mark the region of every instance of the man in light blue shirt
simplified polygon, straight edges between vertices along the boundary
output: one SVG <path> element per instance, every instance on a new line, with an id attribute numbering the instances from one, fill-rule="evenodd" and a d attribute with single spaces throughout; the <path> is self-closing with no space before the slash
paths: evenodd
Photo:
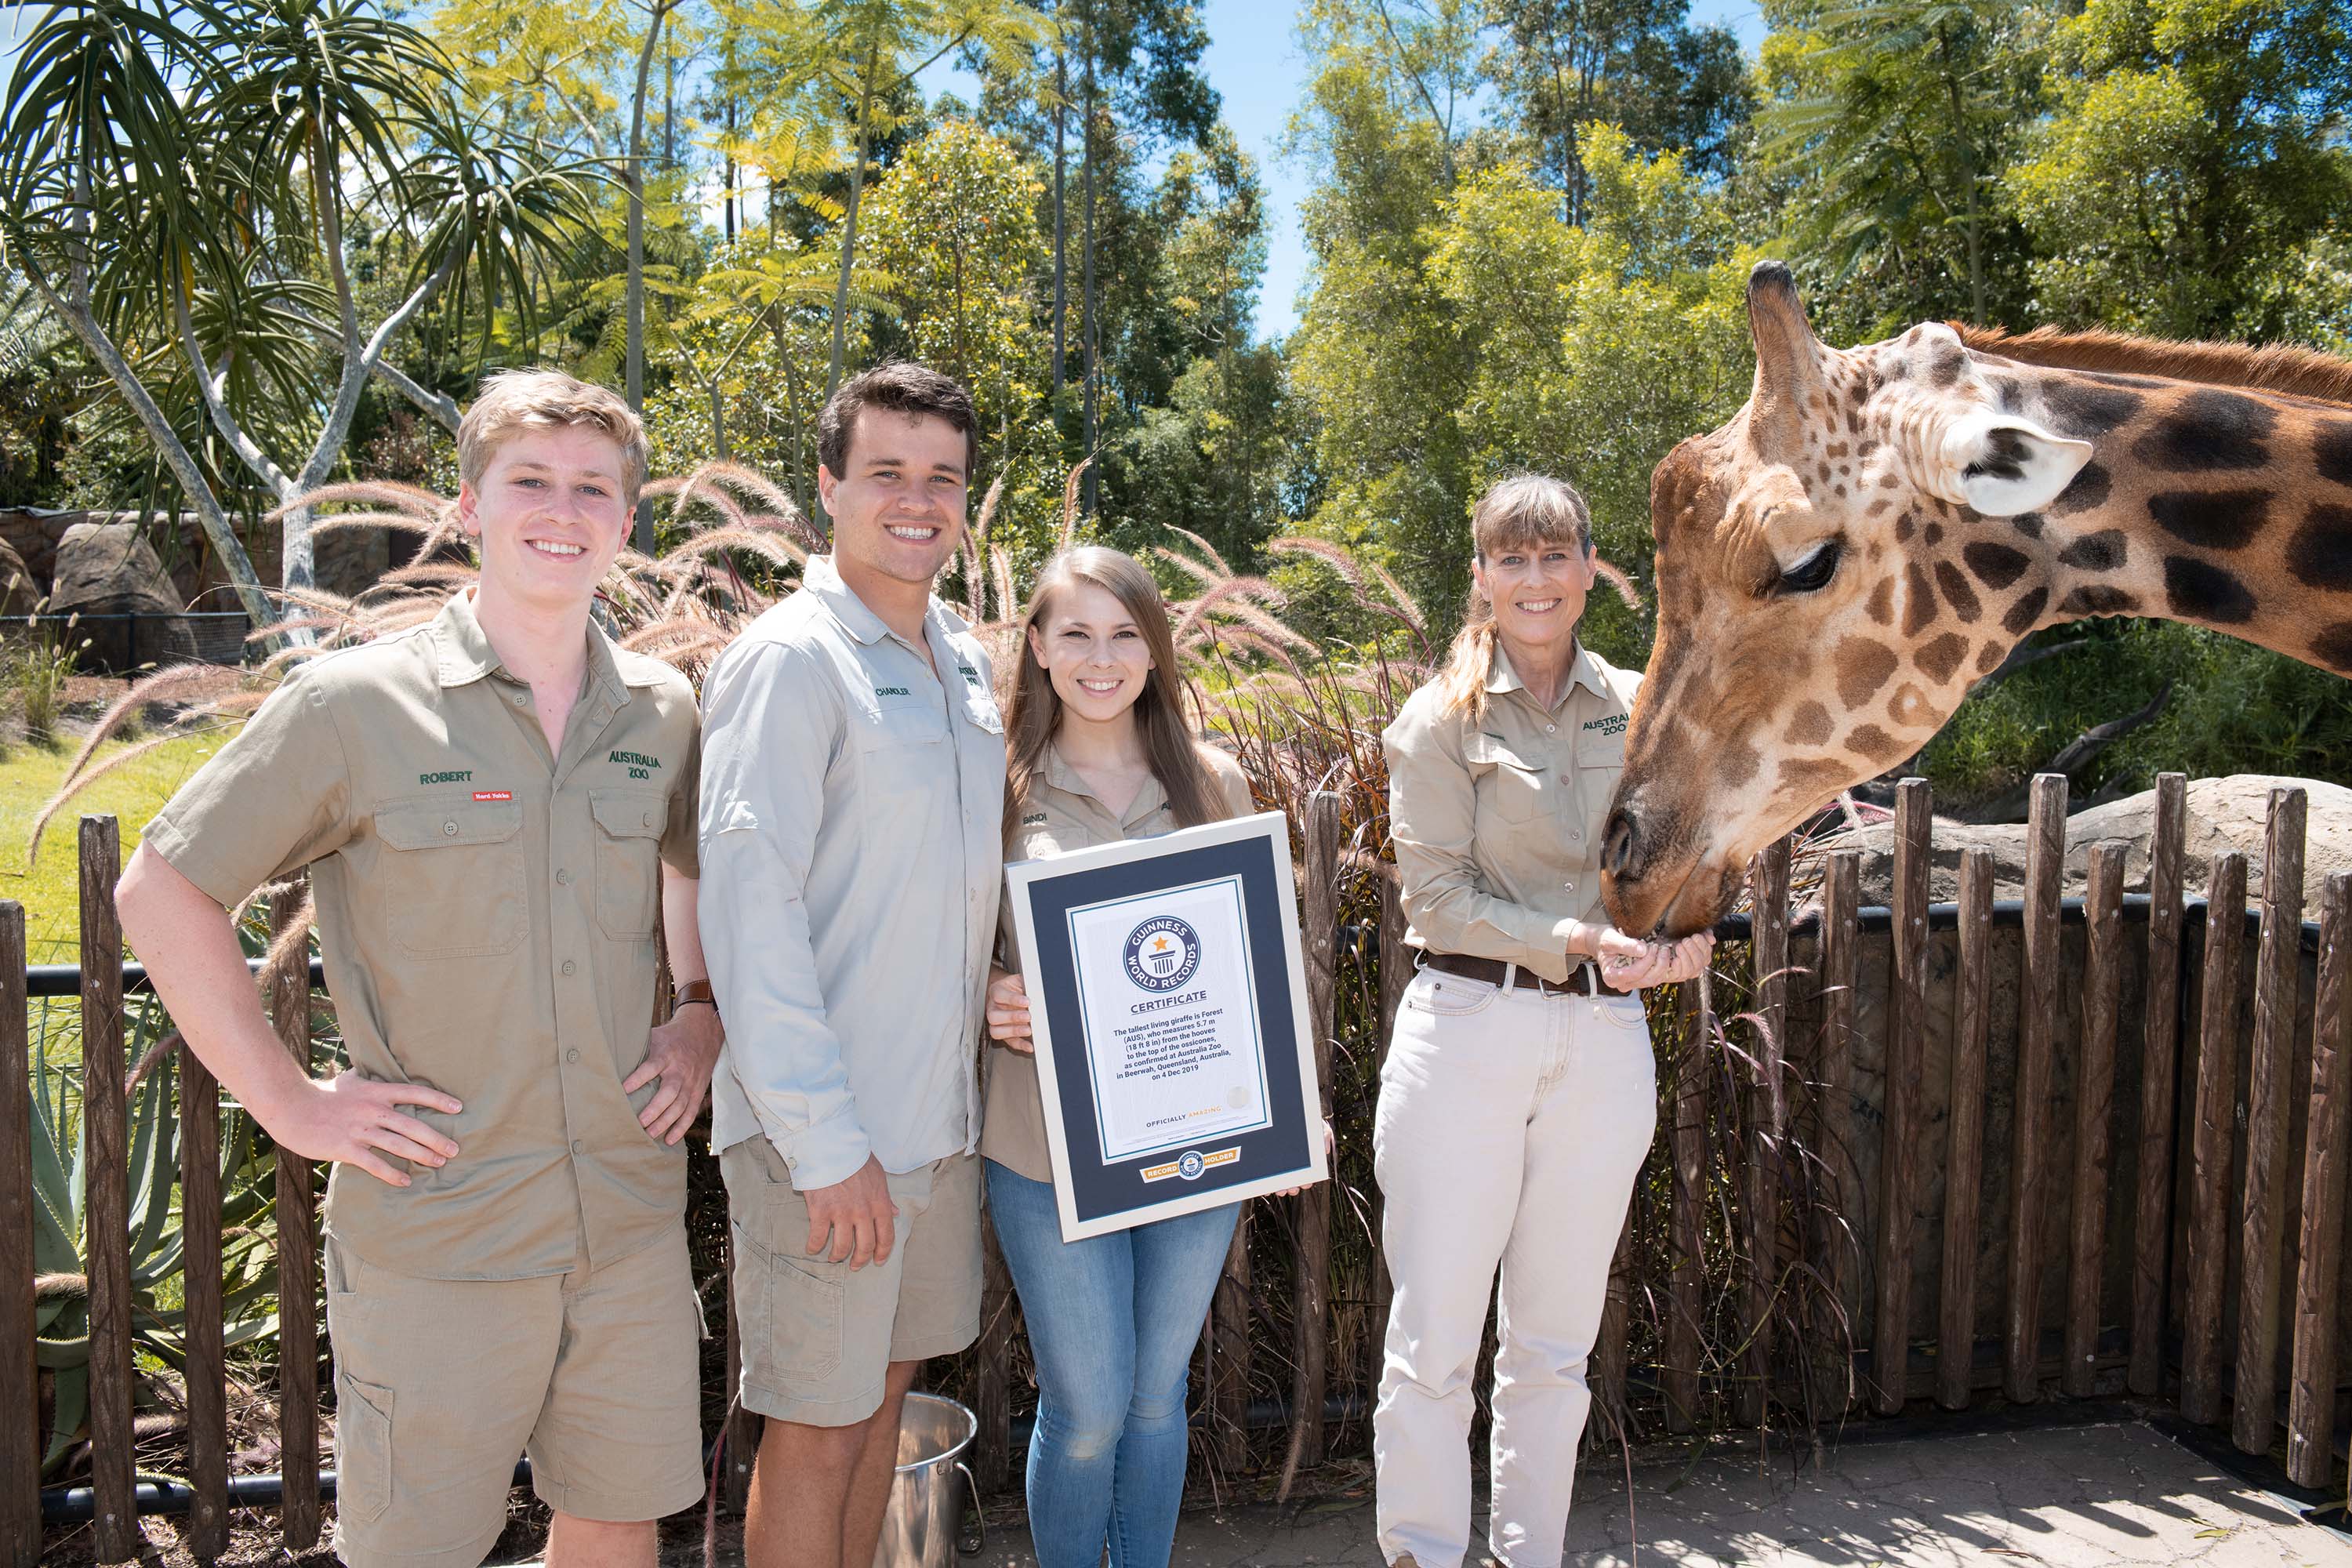
<path id="1" fill-rule="evenodd" d="M 962 542 L 978 418 L 963 387 L 920 366 L 895 363 L 845 382 L 819 416 L 820 491 L 835 524 L 834 554 L 809 562 L 800 591 L 759 618 L 719 659 L 706 680 L 699 910 L 712 983 L 730 1040 L 714 1081 L 714 1136 L 730 1194 L 743 1406 L 767 1417 L 745 1525 L 748 1568 L 864 1568 L 873 1558 L 894 1471 L 899 1408 L 921 1360 L 961 1350 L 977 1337 L 982 1285 L 975 1044 L 997 912 L 1005 747 L 987 658 L 976 637 L 929 590 Z"/>

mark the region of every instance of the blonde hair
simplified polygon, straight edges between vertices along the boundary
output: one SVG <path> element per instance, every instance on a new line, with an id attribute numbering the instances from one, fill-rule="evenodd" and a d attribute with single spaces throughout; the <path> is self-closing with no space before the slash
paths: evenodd
<path id="1" fill-rule="evenodd" d="M 1061 716 L 1062 701 L 1030 646 L 1030 630 L 1048 610 L 1057 591 L 1082 583 L 1102 588 L 1117 599 L 1140 629 L 1152 666 L 1133 710 L 1149 763 L 1168 797 L 1170 809 L 1179 827 L 1199 825 L 1223 816 L 1207 767 L 1185 724 L 1169 612 L 1157 584 L 1141 563 L 1121 552 L 1103 546 L 1077 546 L 1057 553 L 1045 565 L 1020 627 L 1015 654 L 1018 667 L 1007 711 L 1008 773 L 1004 800 L 1003 836 L 1009 845 L 1030 789 L 1040 773 Z"/>
<path id="2" fill-rule="evenodd" d="M 1481 562 L 1500 551 L 1570 543 L 1588 554 L 1592 549 L 1589 508 L 1582 495 L 1569 482 L 1542 475 L 1520 474 L 1497 481 L 1482 495 L 1472 511 L 1471 529 L 1475 557 Z M 1465 713 L 1473 721 L 1483 721 L 1497 643 L 1493 606 L 1473 582 L 1461 629 L 1454 639 L 1445 666 L 1435 679 L 1443 711 Z"/>
<path id="3" fill-rule="evenodd" d="M 621 484 L 627 502 L 635 506 L 648 472 L 648 450 L 642 420 L 617 394 L 555 370 L 508 370 L 487 377 L 460 424 L 457 439 L 460 481 L 478 486 L 497 449 L 524 429 L 584 428 L 598 431 L 618 443 L 622 455 Z"/>

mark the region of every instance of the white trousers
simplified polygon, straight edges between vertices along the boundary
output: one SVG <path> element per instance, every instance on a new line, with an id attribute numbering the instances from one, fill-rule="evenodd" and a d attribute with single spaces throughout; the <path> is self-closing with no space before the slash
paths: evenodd
<path id="1" fill-rule="evenodd" d="M 1507 989 L 1424 969 L 1407 986 L 1382 1076 L 1375 1125 L 1376 1174 L 1386 1202 L 1382 1240 L 1395 1286 L 1374 1428 L 1378 1543 L 1390 1563 L 1409 1552 L 1421 1568 L 1459 1568 L 1470 1543 L 1471 1478 L 1467 1441 L 1474 1407 L 1472 1379 L 1499 1266 L 1499 1343 L 1492 1395 L 1490 1553 L 1509 1568 L 1557 1568 L 1561 1560 L 1577 1449 L 1591 1402 L 1585 1373 L 1605 1300 L 1608 1274 L 1633 1184 L 1655 1129 L 1655 1072 L 1645 1019 L 1637 999 Z"/>

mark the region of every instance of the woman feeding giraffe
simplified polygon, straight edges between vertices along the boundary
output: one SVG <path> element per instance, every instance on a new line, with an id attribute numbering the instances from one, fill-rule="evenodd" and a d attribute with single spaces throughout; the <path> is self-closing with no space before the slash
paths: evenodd
<path id="1" fill-rule="evenodd" d="M 1489 1552 L 1510 1568 L 1555 1568 L 1561 1558 L 1576 1449 L 1590 1405 L 1585 1366 L 1598 1331 L 1611 1258 L 1654 1123 L 1654 1070 L 1639 988 L 1696 976 L 1712 952 L 1707 934 L 1658 945 L 1614 931 L 1601 911 L 1598 839 L 1622 762 L 1627 717 L 1641 677 L 1605 664 L 1576 635 L 1598 569 L 1584 499 L 1562 480 L 1523 475 L 1496 484 L 1474 509 L 1471 609 L 1444 671 L 1408 700 L 1383 737 L 1391 779 L 1391 835 L 1417 971 L 1404 992 L 1381 1079 L 1375 1125 L 1376 1173 L 1386 1201 L 1383 1242 L 1395 1286 L 1375 1422 L 1377 1540 L 1391 1564 L 1457 1568 L 1469 1546 L 1471 1381 L 1498 1270 L 1500 1345 L 1494 1378 Z"/>

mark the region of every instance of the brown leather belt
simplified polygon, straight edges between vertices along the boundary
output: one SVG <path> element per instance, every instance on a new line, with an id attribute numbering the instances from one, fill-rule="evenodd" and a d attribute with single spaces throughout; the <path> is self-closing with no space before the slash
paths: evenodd
<path id="1" fill-rule="evenodd" d="M 1423 953 L 1423 963 L 1426 967 L 1500 986 L 1513 966 L 1494 959 L 1430 951 Z M 1517 966 L 1512 984 L 1520 988 L 1591 995 L 1591 969 L 1580 960 L 1564 983 L 1549 983 L 1525 966 Z"/>

